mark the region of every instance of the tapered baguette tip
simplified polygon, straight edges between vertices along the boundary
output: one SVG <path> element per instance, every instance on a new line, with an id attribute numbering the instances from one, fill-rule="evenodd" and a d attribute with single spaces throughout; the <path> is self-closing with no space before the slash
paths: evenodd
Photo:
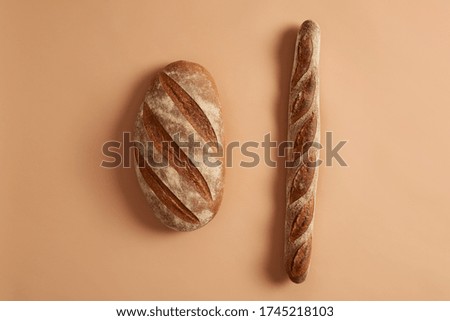
<path id="1" fill-rule="evenodd" d="M 295 283 L 298 284 L 303 283 L 306 279 L 308 273 L 305 273 L 300 276 L 294 276 L 290 274 L 289 275 L 290 280 Z"/>
<path id="2" fill-rule="evenodd" d="M 307 20 L 303 22 L 300 29 L 306 31 L 313 31 L 320 32 L 320 28 L 319 25 L 312 20 Z"/>

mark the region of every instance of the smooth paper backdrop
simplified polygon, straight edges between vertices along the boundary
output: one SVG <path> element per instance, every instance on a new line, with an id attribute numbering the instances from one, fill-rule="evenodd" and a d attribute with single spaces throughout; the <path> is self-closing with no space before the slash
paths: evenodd
<path id="1" fill-rule="evenodd" d="M 449 122 L 450 26 L 448 1 L 213 1 L 43 1 L 0 1 L 0 143 L 1 153 L 0 206 L 0 299 L 17 300 L 344 300 L 450 300 Z M 227 142 L 261 141 L 268 132 L 276 142 L 286 139 L 287 98 L 296 32 L 302 20 L 313 19 L 322 27 L 322 45 L 320 54 L 322 142 L 327 131 L 333 132 L 333 146 L 340 140 L 348 140 L 340 153 L 349 166 L 320 166 L 311 271 L 305 283 L 298 286 L 288 281 L 282 263 L 284 207 L 284 169 L 260 165 L 254 168 L 239 167 L 240 160 L 249 160 L 234 150 L 233 167 L 227 169 L 225 192 L 221 209 L 213 222 L 193 233 L 170 232 L 153 217 L 138 186 L 133 169 L 101 169 L 103 142 L 120 139 L 123 132 L 132 130 L 136 113 L 155 72 L 172 61 L 183 59 L 203 64 L 216 79 L 222 101 Z M 261 148 L 255 150 L 261 157 L 265 154 Z"/>

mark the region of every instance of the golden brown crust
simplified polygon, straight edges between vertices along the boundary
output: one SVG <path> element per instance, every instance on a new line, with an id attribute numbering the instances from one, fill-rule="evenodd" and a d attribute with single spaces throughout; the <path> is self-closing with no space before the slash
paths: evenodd
<path id="1" fill-rule="evenodd" d="M 293 282 L 298 283 L 303 282 L 306 278 L 309 267 L 311 256 L 312 242 L 312 238 L 310 237 L 300 246 L 295 254 L 292 259 L 290 266 L 290 271 L 289 276 Z"/>
<path id="2" fill-rule="evenodd" d="M 290 123 L 294 123 L 302 117 L 310 110 L 313 100 L 317 82 L 316 77 L 316 72 L 314 71 L 309 74 L 305 80 L 301 83 L 300 94 L 296 96 L 296 97 L 292 105 L 291 118 Z"/>
<path id="3" fill-rule="evenodd" d="M 314 207 L 314 197 L 311 197 L 307 203 L 303 206 L 293 222 L 289 238 L 291 242 L 295 242 L 299 238 L 305 233 L 313 219 Z"/>
<path id="4" fill-rule="evenodd" d="M 169 189 L 161 180 L 156 174 L 138 150 L 135 150 L 135 154 L 136 160 L 138 164 L 143 165 L 140 169 L 140 171 L 145 181 L 148 185 L 153 191 L 160 201 L 171 211 L 180 218 L 185 221 L 194 224 L 198 224 L 199 220 Z"/>
<path id="5" fill-rule="evenodd" d="M 290 196 L 289 201 L 291 205 L 293 203 L 305 195 L 309 189 L 314 178 L 315 168 L 310 166 L 306 163 L 302 163 L 297 169 L 293 178 L 290 191 Z"/>
<path id="6" fill-rule="evenodd" d="M 303 282 L 306 278 L 309 268 L 311 256 L 312 236 L 312 229 L 315 205 L 315 198 L 318 170 L 315 166 L 318 158 L 318 153 L 314 148 L 314 142 L 318 142 L 320 134 L 319 107 L 319 97 L 318 92 L 319 88 L 318 67 L 320 35 L 318 26 L 313 21 L 305 21 L 300 28 L 297 38 L 297 43 L 291 82 L 291 88 L 289 100 L 288 139 L 294 142 L 294 146 L 290 154 L 290 159 L 295 166 L 287 169 L 286 203 L 285 242 L 285 260 L 286 270 L 291 280 L 296 283 Z"/>
<path id="7" fill-rule="evenodd" d="M 169 76 L 162 71 L 159 75 L 159 79 L 164 89 L 180 111 L 199 134 L 204 138 L 206 142 L 217 143 L 217 138 L 209 121 L 204 112 L 193 98 Z"/>
<path id="8" fill-rule="evenodd" d="M 177 61 L 165 67 L 156 77 L 141 106 L 136 123 L 135 140 L 141 143 L 139 157 L 136 158 L 136 172 L 139 183 L 155 215 L 167 226 L 178 231 L 191 231 L 206 225 L 216 214 L 221 202 L 223 191 L 224 169 L 223 157 L 218 157 L 222 164 L 217 167 L 211 167 L 203 162 L 203 144 L 210 142 L 223 145 L 223 129 L 220 104 L 216 85 L 210 74 L 200 65 L 184 61 Z M 156 166 L 155 158 L 165 160 L 168 166 Z M 150 163 L 142 163 L 144 155 Z M 191 143 L 190 136 L 195 140 L 195 148 Z M 188 151 L 183 148 L 190 146 Z M 182 148 L 181 142 L 185 144 Z"/>
<path id="9" fill-rule="evenodd" d="M 301 35 L 298 41 L 297 48 L 298 55 L 297 55 L 295 71 L 294 72 L 291 83 L 291 86 L 294 87 L 307 71 L 310 65 L 311 59 L 313 52 L 313 44 L 311 34 L 309 31 L 310 28 L 304 23 L 301 28 Z"/>
<path id="10" fill-rule="evenodd" d="M 316 134 L 317 128 L 317 115 L 313 112 L 310 117 L 306 119 L 303 125 L 298 133 L 294 143 L 293 151 L 294 155 L 294 161 L 301 157 L 311 146 L 311 142 L 313 142 Z"/>
<path id="11" fill-rule="evenodd" d="M 146 102 L 144 102 L 143 113 L 143 121 L 146 132 L 157 151 L 163 155 L 163 157 L 167 159 L 169 165 L 170 165 L 181 175 L 187 178 L 192 182 L 195 189 L 207 200 L 212 201 L 211 193 L 206 181 L 198 169 L 180 147 L 176 143 L 167 132 L 155 116 Z M 163 151 L 163 142 L 167 145 L 166 151 Z"/>

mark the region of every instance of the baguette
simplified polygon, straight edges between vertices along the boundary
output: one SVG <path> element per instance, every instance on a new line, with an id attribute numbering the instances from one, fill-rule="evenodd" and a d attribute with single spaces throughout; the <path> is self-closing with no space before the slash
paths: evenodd
<path id="1" fill-rule="evenodd" d="M 315 205 L 318 170 L 315 165 L 318 158 L 318 151 L 313 148 L 314 142 L 319 142 L 320 138 L 319 105 L 319 79 L 318 72 L 320 37 L 319 27 L 313 22 L 308 20 L 301 25 L 297 38 L 290 87 L 288 118 L 288 141 L 294 142 L 293 147 L 289 149 L 287 156 L 294 165 L 287 168 L 286 191 L 285 246 L 285 264 L 286 270 L 291 280 L 296 283 L 304 282 L 309 270 L 311 254 L 314 211 Z"/>
<path id="2" fill-rule="evenodd" d="M 138 113 L 134 139 L 138 143 L 135 152 L 135 168 L 139 184 L 155 215 L 167 226 L 178 231 L 191 231 L 206 225 L 216 214 L 221 202 L 223 192 L 224 166 L 221 155 L 217 156 L 218 166 L 212 166 L 204 161 L 204 151 L 218 152 L 223 144 L 223 129 L 221 111 L 217 88 L 212 77 L 206 69 L 197 64 L 184 61 L 177 61 L 165 67 L 157 76 L 152 86 L 148 91 Z M 189 152 L 182 147 L 190 147 Z"/>

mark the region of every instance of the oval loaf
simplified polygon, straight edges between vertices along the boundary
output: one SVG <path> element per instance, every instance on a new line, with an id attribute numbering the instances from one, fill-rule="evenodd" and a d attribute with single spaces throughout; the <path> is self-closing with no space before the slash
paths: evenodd
<path id="1" fill-rule="evenodd" d="M 198 64 L 184 61 L 177 61 L 165 67 L 157 76 L 147 93 L 138 113 L 135 132 L 135 142 L 137 146 L 135 150 L 135 169 L 140 186 L 155 215 L 167 226 L 178 231 L 189 231 L 197 229 L 208 223 L 216 214 L 220 205 L 223 193 L 224 165 L 221 153 L 223 144 L 223 128 L 221 110 L 217 88 L 212 77 L 206 69 Z M 206 153 L 213 157 L 205 158 Z"/>

